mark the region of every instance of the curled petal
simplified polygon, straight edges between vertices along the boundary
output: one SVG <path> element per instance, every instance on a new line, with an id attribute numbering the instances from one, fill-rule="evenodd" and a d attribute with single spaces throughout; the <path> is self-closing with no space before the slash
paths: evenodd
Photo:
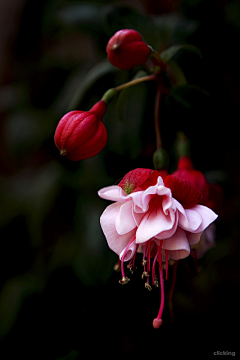
<path id="1" fill-rule="evenodd" d="M 131 259 L 134 255 L 136 251 L 137 247 L 138 246 L 134 243 L 136 242 L 132 242 L 130 246 L 128 248 L 125 254 L 125 256 L 124 253 L 126 248 L 126 247 L 123 249 L 119 256 L 120 260 L 128 261 L 131 260 Z M 122 260 L 123 257 L 124 254 L 124 260 L 123 258 Z"/>
<path id="2" fill-rule="evenodd" d="M 197 211 L 200 216 L 201 216 L 202 220 L 202 222 L 200 226 L 197 230 L 196 232 L 201 232 L 205 230 L 211 223 L 217 219 L 218 215 L 213 211 L 209 208 L 205 206 L 201 205 L 195 205 L 192 209 L 193 211 Z"/>
<path id="3" fill-rule="evenodd" d="M 102 189 L 98 191 L 98 194 L 101 198 L 113 201 L 125 201 L 126 195 L 126 194 L 119 186 L 115 185 L 111 186 L 109 186 Z"/>
<path id="4" fill-rule="evenodd" d="M 116 219 L 119 213 L 122 203 L 116 202 L 116 203 L 109 205 L 104 211 L 100 218 L 100 222 L 102 229 L 107 241 L 110 248 L 112 250 L 119 255 L 126 246 L 135 233 L 135 229 L 123 235 L 119 235 L 116 230 Z"/>

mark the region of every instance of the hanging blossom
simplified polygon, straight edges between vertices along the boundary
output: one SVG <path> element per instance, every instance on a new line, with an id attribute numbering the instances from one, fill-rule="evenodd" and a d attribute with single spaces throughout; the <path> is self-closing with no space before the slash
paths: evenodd
<path id="1" fill-rule="evenodd" d="M 118 282 L 122 284 L 128 283 L 129 279 L 125 274 L 124 267 L 124 262 L 129 261 L 128 267 L 131 271 L 135 268 L 134 264 L 136 253 L 139 252 L 143 254 L 142 264 L 144 268 L 143 275 L 146 279 L 145 287 L 151 290 L 153 285 L 158 286 L 160 279 L 161 295 L 161 301 L 158 315 L 153 321 L 153 328 L 161 327 L 164 302 L 163 262 L 165 262 L 166 274 L 167 279 L 168 259 L 177 260 L 187 257 L 190 253 L 190 246 L 198 243 L 203 232 L 218 216 L 208 207 L 199 204 L 202 198 L 201 192 L 187 180 L 149 169 L 143 169 L 139 168 L 129 172 L 118 185 L 102 188 L 98 193 L 100 197 L 114 202 L 105 209 L 100 219 L 101 226 L 109 246 L 118 255 L 121 262 L 122 279 Z"/>

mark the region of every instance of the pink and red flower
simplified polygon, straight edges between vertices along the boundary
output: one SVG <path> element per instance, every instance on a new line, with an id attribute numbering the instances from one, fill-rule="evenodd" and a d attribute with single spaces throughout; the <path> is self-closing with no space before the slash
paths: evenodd
<path id="1" fill-rule="evenodd" d="M 198 204 L 202 197 L 201 192 L 187 180 L 170 175 L 166 176 L 164 180 L 156 170 L 144 169 L 135 169 L 127 174 L 119 184 L 101 189 L 98 194 L 103 198 L 114 202 L 105 209 L 100 219 L 102 229 L 110 248 L 119 255 L 121 262 L 122 277 L 121 284 L 126 284 L 129 280 L 125 275 L 123 263 L 130 260 L 130 267 L 134 267 L 134 260 L 137 252 L 143 253 L 144 274 L 147 278 L 146 287 L 151 290 L 149 276 L 151 267 L 151 258 L 153 258 L 152 269 L 152 284 L 157 283 L 155 272 L 157 262 L 159 266 L 159 274 L 162 298 L 158 315 L 153 321 L 153 327 L 158 328 L 162 323 L 162 315 L 164 302 L 163 273 L 162 261 L 166 261 L 166 268 L 169 259 L 178 260 L 187 257 L 190 253 L 190 246 L 198 243 L 203 232 L 218 216 L 208 207 Z"/>

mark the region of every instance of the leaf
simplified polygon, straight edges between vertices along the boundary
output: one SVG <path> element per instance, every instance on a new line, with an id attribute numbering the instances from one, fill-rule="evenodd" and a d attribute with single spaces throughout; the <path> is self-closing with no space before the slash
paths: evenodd
<path id="1" fill-rule="evenodd" d="M 209 95 L 207 91 L 199 87 L 194 85 L 187 84 L 183 86 L 177 86 L 172 88 L 170 93 L 173 98 L 178 102 L 182 104 L 183 106 L 187 108 L 191 108 L 196 105 L 197 106 L 203 106 L 209 98 Z"/>
<path id="2" fill-rule="evenodd" d="M 202 54 L 200 50 L 196 46 L 188 44 L 183 44 L 185 45 L 178 45 L 172 46 L 169 48 L 165 50 L 160 53 L 161 59 L 166 63 L 170 61 L 179 51 L 183 50 L 195 53 L 202 57 Z"/>
<path id="3" fill-rule="evenodd" d="M 82 67 L 73 72 L 67 81 L 60 95 L 55 104 L 54 109 L 56 114 L 58 114 L 77 109 L 81 101 L 87 92 L 94 84 L 98 80 L 108 74 L 120 71 L 119 69 L 110 64 L 110 63 L 106 57 L 100 62 L 98 63 L 86 73 L 86 69 L 82 70 Z M 67 96 L 67 101 L 65 100 Z"/>
<path id="4" fill-rule="evenodd" d="M 169 79 L 173 86 L 182 86 L 187 84 L 187 81 L 185 75 L 182 70 L 181 68 L 175 61 L 171 60 L 168 63 L 167 71 L 167 75 L 169 78 Z"/>
<path id="5" fill-rule="evenodd" d="M 116 106 L 117 114 L 119 118 L 120 121 L 124 121 L 125 105 L 132 91 L 132 87 L 129 87 L 121 91 L 117 98 Z M 147 75 L 147 72 L 143 70 L 139 70 L 132 79 L 132 80 L 137 79 L 143 77 Z M 133 85 L 136 86 L 138 85 Z"/>
<path id="6" fill-rule="evenodd" d="M 166 48 L 170 44 L 182 44 L 188 41 L 189 36 L 193 34 L 197 30 L 198 26 L 197 22 L 186 18 L 180 14 L 175 12 L 175 13 L 164 14 L 156 17 L 153 20 L 158 30 L 158 42 L 159 46 L 155 47 L 155 50 L 162 49 Z"/>

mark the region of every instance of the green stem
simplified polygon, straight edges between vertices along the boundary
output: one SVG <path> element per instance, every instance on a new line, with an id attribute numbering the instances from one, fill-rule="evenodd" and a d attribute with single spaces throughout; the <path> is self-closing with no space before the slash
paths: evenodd
<path id="1" fill-rule="evenodd" d="M 120 91 L 131 86 L 144 82 L 154 80 L 156 78 L 156 74 L 152 74 L 150 75 L 149 75 L 136 79 L 133 80 L 123 84 L 114 88 L 115 91 Z"/>
<path id="2" fill-rule="evenodd" d="M 161 69 L 165 71 L 166 69 L 166 65 L 162 60 L 160 54 L 155 50 L 151 48 L 150 47 L 152 57 L 154 57 L 157 61 Z"/>
<path id="3" fill-rule="evenodd" d="M 154 115 L 154 119 L 156 138 L 156 147 L 157 149 L 162 148 L 162 142 L 160 128 L 159 120 L 160 106 L 161 99 L 162 93 L 161 84 L 160 86 L 159 84 L 156 92 L 155 103 Z"/>

